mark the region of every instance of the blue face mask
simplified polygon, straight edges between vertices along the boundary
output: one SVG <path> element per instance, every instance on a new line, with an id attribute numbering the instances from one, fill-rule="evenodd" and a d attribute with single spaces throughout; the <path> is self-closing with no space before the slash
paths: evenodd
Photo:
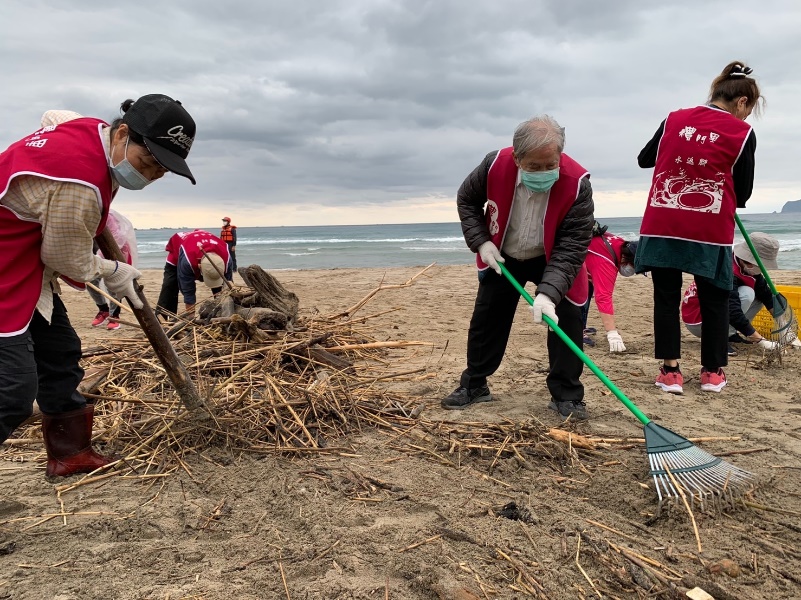
<path id="1" fill-rule="evenodd" d="M 521 181 L 527 188 L 533 192 L 547 192 L 555 184 L 559 177 L 559 168 L 547 171 L 530 172 L 521 169 Z"/>
<path id="2" fill-rule="evenodd" d="M 128 138 L 126 141 L 124 159 L 116 165 L 110 164 L 109 166 L 112 175 L 116 182 L 122 187 L 131 190 L 141 190 L 152 182 L 134 168 L 132 164 L 128 161 L 127 156 Z"/>

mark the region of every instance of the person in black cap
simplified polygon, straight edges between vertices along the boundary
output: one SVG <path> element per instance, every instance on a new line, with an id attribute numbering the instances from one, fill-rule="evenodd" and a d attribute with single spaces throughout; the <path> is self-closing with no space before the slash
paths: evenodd
<path id="1" fill-rule="evenodd" d="M 132 266 L 93 254 L 93 238 L 105 230 L 111 202 L 119 187 L 138 191 L 170 171 L 196 182 L 185 160 L 195 138 L 195 122 L 180 103 L 167 96 L 155 94 L 122 103 L 123 115 L 110 124 L 69 111 L 46 111 L 39 129 L 0 152 L 0 289 L 5 290 L 0 296 L 0 443 L 31 415 L 35 397 L 43 414 L 42 425 L 49 477 L 92 471 L 108 464 L 109 459 L 93 451 L 91 443 L 94 407 L 76 390 L 85 373 L 80 366 L 81 344 L 59 296 L 58 276 L 80 287 L 101 276 L 111 294 L 119 298 L 127 297 L 134 307 L 143 307 L 134 280 L 142 274 Z"/>
<path id="2" fill-rule="evenodd" d="M 129 160 L 127 153 L 129 142 L 133 143 L 131 158 L 139 159 L 141 168 L 132 168 L 137 173 L 132 173 L 129 167 L 122 169 L 124 175 L 120 174 L 120 165 L 112 165 L 112 170 L 119 185 L 128 189 L 140 189 L 162 176 L 168 171 L 186 177 L 193 184 L 197 184 L 186 162 L 186 158 L 194 140 L 196 127 L 193 119 L 183 107 L 180 102 L 162 94 L 150 94 L 135 101 L 128 99 L 122 105 L 123 117 L 114 121 L 112 128 L 115 134 L 115 139 L 126 140 L 126 155 L 123 163 Z"/>

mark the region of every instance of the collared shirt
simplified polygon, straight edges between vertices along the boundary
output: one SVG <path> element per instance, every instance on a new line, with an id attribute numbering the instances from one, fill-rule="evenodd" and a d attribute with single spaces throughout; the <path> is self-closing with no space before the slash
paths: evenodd
<path id="1" fill-rule="evenodd" d="M 544 255 L 544 219 L 550 192 L 532 192 L 522 182 L 519 169 L 513 204 L 509 219 L 506 233 L 502 246 L 502 251 L 513 258 L 520 260 L 525 260 Z"/>
<path id="2" fill-rule="evenodd" d="M 101 216 L 96 193 L 87 186 L 70 182 L 59 182 L 36 176 L 21 176 L 13 179 L 6 194 L 0 199 L 0 203 L 13 211 L 22 218 L 39 222 L 42 228 L 41 259 L 45 266 L 40 296 L 36 308 L 43 317 L 50 321 L 53 308 L 53 294 L 61 292 L 56 278 L 61 274 L 80 282 L 91 281 L 100 275 L 102 259 L 93 254 L 93 241 Z M 60 124 L 81 117 L 78 113 L 62 110 L 50 110 L 43 115 L 41 127 Z M 103 131 L 103 142 L 107 155 L 110 142 L 110 130 L 106 127 Z"/>

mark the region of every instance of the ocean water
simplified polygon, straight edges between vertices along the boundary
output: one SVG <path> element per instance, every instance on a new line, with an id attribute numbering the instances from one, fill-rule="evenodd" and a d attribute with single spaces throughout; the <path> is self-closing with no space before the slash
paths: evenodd
<path id="1" fill-rule="evenodd" d="M 465 265 L 474 263 L 474 254 L 467 248 L 458 223 L 442 223 L 387 225 L 292 227 L 238 227 L 237 259 L 239 266 L 258 264 L 269 270 L 296 269 L 319 269 L 361 267 L 386 267 L 426 265 L 435 262 L 442 265 Z M 801 214 L 753 214 L 740 217 L 748 232 L 761 231 L 776 237 L 780 242 L 779 264 L 781 268 L 801 270 Z M 175 229 L 137 230 L 140 268 L 162 268 L 166 257 L 164 246 Z M 637 239 L 641 217 L 597 219 L 609 227 L 609 231 L 628 239 Z M 206 230 L 219 234 L 217 227 Z M 737 231 L 736 241 L 743 240 Z"/>

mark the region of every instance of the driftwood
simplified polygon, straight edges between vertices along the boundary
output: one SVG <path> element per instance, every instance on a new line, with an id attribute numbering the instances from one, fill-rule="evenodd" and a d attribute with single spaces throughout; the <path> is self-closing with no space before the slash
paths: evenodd
<path id="1" fill-rule="evenodd" d="M 238 272 L 245 282 L 255 292 L 239 301 L 239 305 L 245 307 L 259 307 L 268 308 L 286 315 L 292 321 L 296 318 L 299 306 L 299 301 L 297 296 L 283 287 L 280 282 L 256 264 L 248 267 L 239 268 Z"/>
<path id="2" fill-rule="evenodd" d="M 247 340 L 264 341 L 269 337 L 263 332 L 272 332 L 284 330 L 293 331 L 297 316 L 299 305 L 297 296 L 283 287 L 279 281 L 256 264 L 237 270 L 251 289 L 231 289 L 223 292 L 215 298 L 202 302 L 198 309 L 199 323 L 221 325 L 231 338 L 242 334 Z"/>

